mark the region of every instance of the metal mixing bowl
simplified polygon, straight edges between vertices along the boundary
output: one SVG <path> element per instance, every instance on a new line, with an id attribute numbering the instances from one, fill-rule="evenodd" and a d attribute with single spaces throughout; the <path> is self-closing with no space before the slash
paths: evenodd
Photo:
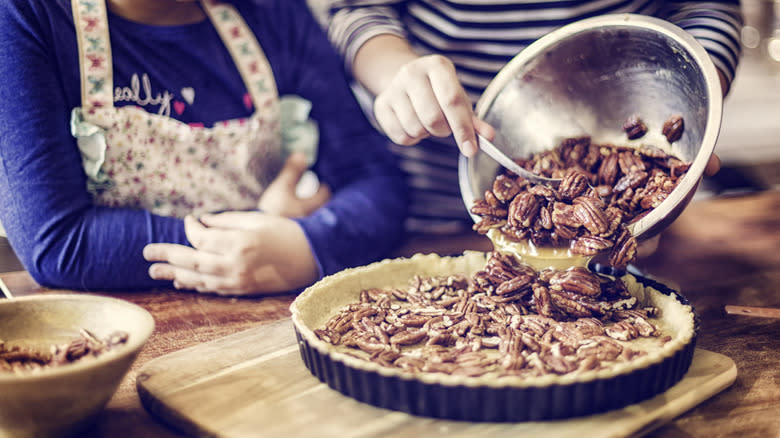
<path id="1" fill-rule="evenodd" d="M 588 134 L 594 142 L 633 146 L 649 143 L 693 164 L 670 196 L 651 212 L 631 226 L 632 233 L 640 240 L 652 237 L 675 220 L 693 196 L 714 148 L 720 128 L 722 109 L 722 94 L 718 73 L 704 48 L 689 34 L 673 24 L 652 17 L 630 14 L 614 14 L 582 20 L 555 30 L 524 49 L 500 71 L 485 90 L 476 107 L 477 116 L 494 126 L 497 132 L 494 143 L 512 158 L 527 158 L 539 151 L 555 148 L 563 138 Z M 468 208 L 491 187 L 500 165 L 480 151 L 473 158 L 459 157 L 459 182 L 463 200 Z M 664 121 L 674 114 L 683 115 L 685 126 L 682 138 L 670 145 L 661 132 Z M 649 132 L 639 140 L 629 140 L 622 128 L 623 122 L 631 115 L 638 115 L 646 124 Z"/>

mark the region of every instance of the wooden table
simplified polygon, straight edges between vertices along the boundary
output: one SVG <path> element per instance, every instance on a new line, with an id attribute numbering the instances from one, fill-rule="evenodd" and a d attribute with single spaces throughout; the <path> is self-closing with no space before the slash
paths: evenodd
<path id="1" fill-rule="evenodd" d="M 780 191 L 765 191 L 744 196 L 693 201 L 677 221 L 663 234 L 656 253 L 637 264 L 642 272 L 680 290 L 688 297 L 702 317 L 702 328 L 697 347 L 727 355 L 737 363 L 738 378 L 730 388 L 653 432 L 650 437 L 780 437 L 780 320 L 730 315 L 724 311 L 725 304 L 780 307 Z M 135 378 L 141 366 L 156 357 L 286 317 L 293 296 L 283 295 L 251 299 L 226 298 L 173 291 L 151 291 L 135 293 L 115 293 L 111 295 L 136 303 L 150 311 L 156 320 L 156 331 L 89 434 L 98 437 L 174 437 L 180 435 L 148 414 L 141 405 L 135 386 Z M 415 240 L 400 251 L 400 256 L 418 252 L 457 253 L 461 248 L 488 249 L 487 241 L 478 236 L 465 236 L 457 241 Z M 38 287 L 24 270 L 0 275 L 14 295 L 61 292 Z"/>

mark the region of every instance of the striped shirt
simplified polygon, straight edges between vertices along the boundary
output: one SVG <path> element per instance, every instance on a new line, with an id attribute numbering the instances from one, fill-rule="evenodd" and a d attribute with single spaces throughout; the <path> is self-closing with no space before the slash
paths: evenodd
<path id="1" fill-rule="evenodd" d="M 715 65 L 730 83 L 733 79 L 740 55 L 739 35 L 742 19 L 739 1 L 703 1 L 605 0 L 587 1 L 431 0 L 402 1 L 352 0 L 328 0 L 327 21 L 329 39 L 344 58 L 346 70 L 350 72 L 355 55 L 363 43 L 379 34 L 391 34 L 406 38 L 419 55 L 438 54 L 447 56 L 455 65 L 459 79 L 474 103 L 500 69 L 525 47 L 542 36 L 566 24 L 594 16 L 613 13 L 638 13 L 663 18 L 690 32 L 708 52 Z M 456 232 L 472 225 L 458 189 L 457 176 L 458 151 L 453 140 L 430 138 L 413 147 L 392 147 L 400 156 L 412 190 L 411 216 L 407 222 L 407 228 L 412 231 L 435 232 Z M 367 114 L 372 117 L 372 97 L 361 91 Z"/>

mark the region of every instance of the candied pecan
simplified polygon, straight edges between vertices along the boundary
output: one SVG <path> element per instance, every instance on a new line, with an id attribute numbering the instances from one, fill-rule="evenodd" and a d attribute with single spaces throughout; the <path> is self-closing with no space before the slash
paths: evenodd
<path id="1" fill-rule="evenodd" d="M 658 147 L 650 145 L 642 145 L 636 148 L 636 150 L 639 153 L 644 156 L 655 159 L 667 159 L 670 155 L 662 149 Z"/>
<path id="2" fill-rule="evenodd" d="M 613 188 L 617 192 L 622 192 L 630 188 L 632 189 L 636 188 L 642 184 L 646 181 L 648 176 L 647 172 L 643 171 L 636 171 L 626 174 L 617 181 Z"/>
<path id="3" fill-rule="evenodd" d="M 489 216 L 484 216 L 472 226 L 472 229 L 478 233 L 483 235 L 488 233 L 490 229 L 501 228 L 507 223 L 506 219 Z"/>
<path id="4" fill-rule="evenodd" d="M 603 202 L 601 206 L 596 198 L 581 196 L 575 200 L 574 211 L 575 215 L 586 229 L 593 235 L 598 235 L 608 230 L 609 222 L 603 208 Z"/>
<path id="5" fill-rule="evenodd" d="M 492 192 L 497 200 L 503 203 L 510 202 L 521 190 L 526 183 L 524 184 L 519 183 L 517 179 L 511 177 L 504 174 L 500 174 L 495 178 L 492 188 Z"/>
<path id="6" fill-rule="evenodd" d="M 390 338 L 390 343 L 394 345 L 412 345 L 420 342 L 427 337 L 428 333 L 424 330 L 411 330 L 407 329 L 394 335 Z"/>
<path id="7" fill-rule="evenodd" d="M 614 153 L 611 153 L 604 157 L 598 170 L 598 179 L 599 183 L 604 185 L 613 186 L 617 180 L 619 174 L 618 155 Z"/>
<path id="8" fill-rule="evenodd" d="M 665 191 L 660 189 L 656 189 L 642 197 L 639 204 L 643 209 L 653 209 L 659 205 L 668 197 L 669 193 Z"/>
<path id="9" fill-rule="evenodd" d="M 552 201 L 558 200 L 558 196 L 557 192 L 553 189 L 545 185 L 538 184 L 528 187 L 527 192 L 542 198 Z"/>
<path id="10" fill-rule="evenodd" d="M 575 137 L 564 139 L 559 146 L 559 156 L 562 157 L 567 167 L 571 167 L 579 163 L 581 159 L 587 155 L 587 151 L 590 145 L 591 141 L 590 137 L 586 136 Z"/>
<path id="11" fill-rule="evenodd" d="M 638 337 L 639 333 L 635 326 L 628 321 L 620 321 L 606 327 L 605 330 L 605 334 L 611 338 L 618 340 L 626 341 L 634 339 Z"/>
<path id="12" fill-rule="evenodd" d="M 580 267 L 573 267 L 563 271 L 557 271 L 549 278 L 550 289 L 559 290 L 564 290 L 582 295 L 591 296 L 598 296 L 601 292 L 601 281 L 598 275 L 591 272 L 586 268 Z"/>
<path id="13" fill-rule="evenodd" d="M 595 236 L 581 236 L 572 241 L 570 248 L 573 254 L 590 255 L 595 255 L 612 247 L 613 246 L 613 242 L 606 238 Z"/>
<path id="14" fill-rule="evenodd" d="M 548 205 L 540 208 L 539 214 L 537 218 L 537 222 L 538 226 L 544 229 L 549 230 L 553 228 L 552 216 L 551 209 L 552 207 Z"/>
<path id="15" fill-rule="evenodd" d="M 624 228 L 620 233 L 609 255 L 609 262 L 611 266 L 620 269 L 625 269 L 625 267 L 635 259 L 637 250 L 637 242 L 634 236 L 632 236 L 629 230 Z"/>
<path id="16" fill-rule="evenodd" d="M 666 137 L 669 143 L 672 143 L 680 139 L 683 133 L 684 129 L 684 121 L 681 115 L 673 115 L 663 123 L 662 134 Z"/>
<path id="17" fill-rule="evenodd" d="M 577 228 L 582 226 L 582 221 L 575 213 L 575 206 L 561 202 L 556 202 L 552 204 L 552 210 L 551 219 L 554 225 L 559 226 L 561 225 L 573 228 Z"/>
<path id="18" fill-rule="evenodd" d="M 478 199 L 473 204 L 470 211 L 474 214 L 481 216 L 489 216 L 501 218 L 507 216 L 507 209 L 502 207 L 496 207 L 492 206 L 486 201 L 482 199 Z"/>
<path id="19" fill-rule="evenodd" d="M 538 214 L 542 205 L 538 197 L 528 192 L 524 192 L 515 197 L 510 204 L 509 208 L 508 223 L 513 226 L 525 227 L 529 227 Z"/>
<path id="20" fill-rule="evenodd" d="M 553 290 L 550 290 L 550 298 L 553 305 L 564 314 L 573 317 L 589 317 L 594 316 L 592 312 L 576 300 L 570 298 Z"/>
<path id="21" fill-rule="evenodd" d="M 530 291 L 531 283 L 534 278 L 534 275 L 519 275 L 501 283 L 496 290 L 496 295 L 524 294 Z"/>
<path id="22" fill-rule="evenodd" d="M 484 198 L 488 205 L 495 208 L 501 208 L 504 206 L 502 201 L 499 200 L 491 190 L 486 190 L 484 194 Z"/>
<path id="23" fill-rule="evenodd" d="M 636 115 L 632 115 L 624 122 L 622 127 L 626 134 L 629 139 L 635 139 L 640 138 L 645 135 L 648 129 L 644 122 Z"/>
<path id="24" fill-rule="evenodd" d="M 618 165 L 621 171 L 624 175 L 639 171 L 645 171 L 646 167 L 644 163 L 641 158 L 634 153 L 634 151 L 623 151 L 618 154 Z"/>
<path id="25" fill-rule="evenodd" d="M 535 284 L 533 287 L 534 304 L 535 304 L 537 313 L 544 316 L 551 317 L 553 316 L 552 306 L 550 294 L 548 289 L 544 285 Z"/>
<path id="26" fill-rule="evenodd" d="M 564 225 L 558 225 L 556 224 L 554 228 L 554 234 L 561 239 L 566 240 L 571 240 L 576 238 L 579 234 L 579 228 L 572 227 Z"/>
<path id="27" fill-rule="evenodd" d="M 587 175 L 582 171 L 576 168 L 572 168 L 567 170 L 562 179 L 558 188 L 558 194 L 561 200 L 567 201 L 571 201 L 585 192 L 589 186 L 589 180 Z"/>
<path id="28" fill-rule="evenodd" d="M 587 357 L 594 357 L 600 361 L 612 361 L 618 358 L 622 352 L 623 348 L 619 343 L 608 337 L 600 337 L 595 339 L 591 339 L 581 345 L 577 350 L 577 356 L 582 358 Z"/>
<path id="29" fill-rule="evenodd" d="M 542 360 L 549 369 L 551 371 L 557 374 L 565 374 L 573 371 L 577 369 L 577 365 L 575 361 L 571 360 L 567 360 L 564 356 L 552 354 L 547 354 L 541 355 Z"/>

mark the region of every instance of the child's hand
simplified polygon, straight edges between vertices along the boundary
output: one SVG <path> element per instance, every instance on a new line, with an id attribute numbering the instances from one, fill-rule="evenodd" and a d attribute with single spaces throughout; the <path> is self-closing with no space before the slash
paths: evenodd
<path id="1" fill-rule="evenodd" d="M 220 214 L 203 216 L 200 222 L 189 215 L 185 220 L 185 229 L 192 248 L 182 245 L 160 243 L 147 245 L 143 253 L 146 260 L 156 262 L 149 269 L 149 276 L 159 280 L 172 280 L 176 289 L 189 289 L 223 295 L 252 295 L 287 291 L 306 286 L 316 281 L 318 274 L 316 262 L 302 229 L 293 221 L 287 218 L 258 212 L 229 212 Z"/>
<path id="2" fill-rule="evenodd" d="M 268 213 L 288 217 L 304 217 L 321 207 L 331 198 L 331 192 L 327 186 L 320 184 L 315 193 L 308 197 L 299 197 L 296 192 L 296 188 L 307 169 L 306 160 L 304 154 L 297 152 L 290 155 L 279 174 L 264 191 L 258 203 L 258 208 Z"/>
<path id="3" fill-rule="evenodd" d="M 475 129 L 491 140 L 495 135 L 492 127 L 474 116 L 470 99 L 457 78 L 454 66 L 450 60 L 440 55 L 431 55 L 418 58 L 404 65 L 386 88 L 377 97 L 374 103 L 375 117 L 387 136 L 394 142 L 401 145 L 412 145 L 429 136 L 446 137 L 452 134 L 463 154 L 469 156 L 475 155 L 477 148 Z"/>

